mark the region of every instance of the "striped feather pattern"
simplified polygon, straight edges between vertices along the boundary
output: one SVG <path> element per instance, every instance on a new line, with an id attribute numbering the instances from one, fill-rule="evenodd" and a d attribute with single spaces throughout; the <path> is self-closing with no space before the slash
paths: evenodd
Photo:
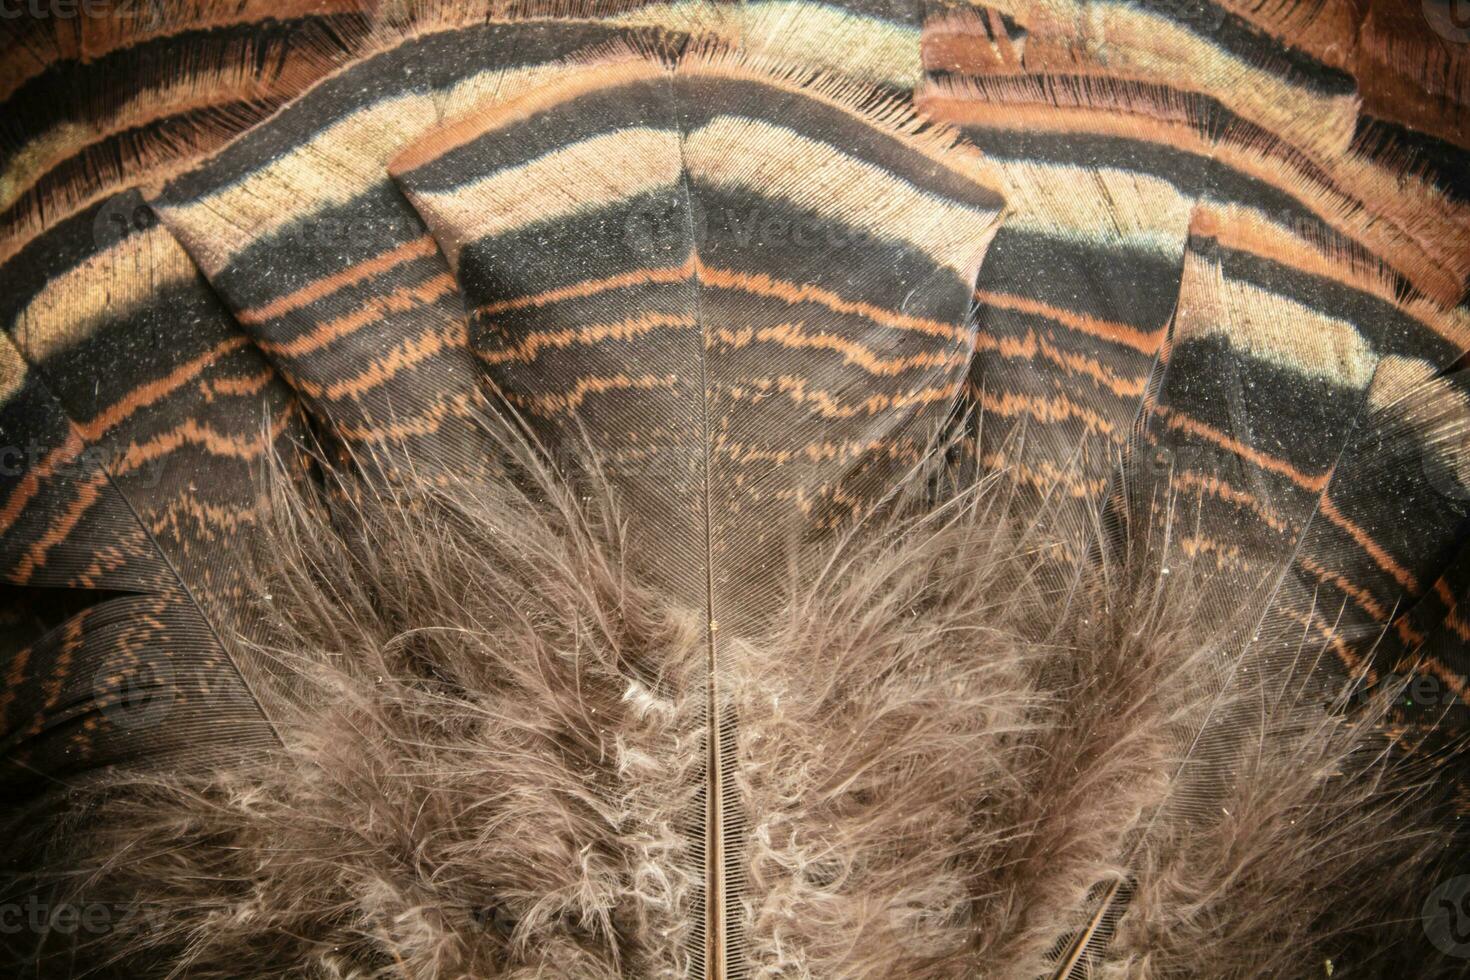
<path id="1" fill-rule="evenodd" d="M 1232 768 L 1259 735 L 1252 684 L 1278 678 L 1281 725 L 1308 725 L 1335 691 L 1399 690 L 1372 751 L 1434 767 L 1436 818 L 1459 821 L 1470 804 L 1461 748 L 1470 711 L 1470 441 L 1470 208 L 1465 55 L 1427 4 L 1231 0 L 1002 0 L 950 6 L 897 0 L 702 2 L 167 2 L 152 16 L 21 22 L 0 48 L 0 701 L 13 820 L 69 818 L 58 788 L 103 783 L 117 767 L 180 773 L 275 757 L 279 722 L 310 700 L 268 652 L 276 632 L 253 574 L 273 479 L 309 487 L 317 466 L 474 492 L 511 483 L 491 416 L 511 418 L 578 492 L 606 486 L 623 508 L 626 568 L 700 631 L 700 664 L 673 664 L 624 696 L 701 704 L 661 750 L 702 756 L 642 760 L 695 778 L 661 832 L 677 878 L 702 882 L 686 905 L 641 899 L 637 956 L 660 976 L 933 975 L 990 957 L 995 939 L 862 965 L 809 941 L 800 915 L 815 908 L 831 935 L 869 942 L 900 921 L 927 935 L 932 908 L 821 905 L 887 865 L 787 866 L 773 843 L 812 836 L 839 857 L 872 827 L 829 823 L 772 794 L 776 690 L 799 690 L 764 646 L 822 571 L 803 564 L 848 540 L 940 456 L 963 456 L 1003 490 L 1007 506 L 1063 541 L 1075 568 L 1118 560 L 1189 580 L 1209 666 L 1198 679 L 1204 711 L 1165 727 L 1163 755 L 1134 781 L 1165 788 L 1117 834 L 1110 872 L 1059 883 L 1042 958 L 1059 978 L 1123 967 L 1149 908 L 1140 881 L 1181 821 L 1206 833 L 1229 815 Z M 953 907 L 977 935 L 992 896 L 964 894 Z M 821 733 L 833 758 L 864 733 Z M 608 792 L 636 795 L 619 768 Z"/>
<path id="2" fill-rule="evenodd" d="M 271 737 L 256 699 L 281 698 L 268 663 L 242 660 L 228 637 L 259 633 L 249 591 L 228 549 L 252 534 L 265 451 L 299 427 L 299 405 L 258 350 L 245 340 L 179 248 L 133 192 L 86 210 L 34 240 L 5 266 L 12 285 L 3 316 L 17 380 L 16 413 L 5 439 L 26 453 L 6 496 L 11 535 L 5 548 L 7 581 L 15 586 L 63 589 L 101 598 L 35 639 L 35 656 L 19 653 L 12 678 L 19 687 L 29 678 L 53 692 L 46 704 L 66 706 L 64 716 L 11 724 L 11 749 L 20 764 L 46 775 L 58 755 L 75 771 L 126 759 L 143 744 L 122 713 L 106 710 L 115 687 L 148 704 L 148 677 L 165 687 L 156 710 L 185 712 L 177 738 L 202 758 Z M 48 271 L 75 260 L 71 275 L 51 280 Z M 37 473 L 54 473 L 57 486 L 36 482 Z M 104 378 L 86 365 L 115 365 Z M 176 677 L 182 694 L 168 694 Z"/>
<path id="3" fill-rule="evenodd" d="M 406 149 L 391 168 L 447 254 L 472 308 L 471 345 L 498 388 L 553 445 L 575 444 L 576 433 L 606 451 L 597 464 L 625 498 L 640 502 L 630 534 L 658 563 L 643 571 L 704 614 L 710 630 L 713 693 L 707 725 L 721 736 L 710 763 L 721 775 L 709 837 L 730 842 L 706 859 L 723 863 L 729 894 L 705 897 L 729 911 L 711 921 L 715 962 L 740 943 L 743 867 L 733 725 L 720 675 L 733 666 L 742 638 L 758 636 L 792 584 L 784 581 L 796 541 L 862 513 L 896 472 L 917 465 L 954 398 L 973 343 L 966 321 L 971 284 L 1002 204 L 985 169 L 941 134 L 918 134 L 897 105 L 863 113 L 864 90 L 836 83 L 805 84 L 790 70 L 696 49 L 673 69 L 636 56 L 593 65 L 550 85 L 484 108 Z"/>

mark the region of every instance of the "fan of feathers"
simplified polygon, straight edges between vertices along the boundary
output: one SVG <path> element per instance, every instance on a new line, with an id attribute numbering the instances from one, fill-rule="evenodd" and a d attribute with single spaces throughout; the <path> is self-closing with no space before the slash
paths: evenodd
<path id="1" fill-rule="evenodd" d="M 0 974 L 19 978 L 1071 980 L 1470 976 L 1470 615 L 1470 134 L 1470 24 L 1443 0 L 386 0 L 6 0 L 0 35 Z"/>

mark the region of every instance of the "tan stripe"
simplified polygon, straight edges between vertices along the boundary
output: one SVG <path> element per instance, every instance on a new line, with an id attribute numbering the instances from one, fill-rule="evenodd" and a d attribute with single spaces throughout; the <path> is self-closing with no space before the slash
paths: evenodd
<path id="1" fill-rule="evenodd" d="M 1433 384 L 1438 372 L 1433 365 L 1421 359 L 1391 355 L 1381 359 L 1368 392 L 1369 403 L 1375 410 L 1382 411 L 1389 409 L 1407 396 L 1426 389 Z M 1470 412 L 1470 405 L 1465 409 Z"/>
<path id="2" fill-rule="evenodd" d="M 1005 191 L 999 174 L 975 147 L 962 140 L 957 130 L 932 118 L 919 116 L 907 102 L 884 97 L 868 84 L 830 75 L 809 82 L 810 73 L 794 70 L 786 62 L 750 57 L 737 49 L 709 46 L 690 49 L 678 67 L 681 75 L 750 81 L 795 99 L 814 101 L 829 107 L 900 142 L 937 165 L 1002 197 Z"/>
<path id="3" fill-rule="evenodd" d="M 495 98 L 503 101 L 479 108 L 458 120 L 435 130 L 413 145 L 401 147 L 388 164 L 389 173 L 397 179 L 490 133 L 526 121 L 534 116 L 557 108 L 588 94 L 668 76 L 667 70 L 658 63 L 631 53 L 594 65 L 583 65 L 551 73 L 543 72 L 515 86 L 515 94 L 509 94 L 497 85 Z M 487 79 L 476 84 L 482 88 L 490 85 Z M 538 86 L 531 81 L 552 79 Z"/>
<path id="4" fill-rule="evenodd" d="M 1111 168 L 1007 160 L 1000 167 L 1008 183 L 1006 227 L 1055 237 L 1080 238 L 1097 246 L 1141 249 L 1176 261 L 1183 255 L 1193 200 L 1181 194 L 1172 183 L 1149 175 Z"/>
<path id="5" fill-rule="evenodd" d="M 998 213 L 963 204 L 926 192 L 883 169 L 781 126 L 741 117 L 720 116 L 685 137 L 685 161 L 690 175 L 721 187 L 746 189 L 851 227 L 860 228 L 883 240 L 900 240 L 927 254 L 936 264 L 953 270 L 961 279 L 971 282 L 998 223 Z"/>
<path id="6" fill-rule="evenodd" d="M 1315 277 L 1325 278 L 1389 302 L 1394 301 L 1398 286 L 1394 276 L 1380 263 L 1347 253 L 1339 247 L 1336 254 L 1327 254 L 1319 243 L 1307 240 L 1294 230 L 1280 224 L 1260 210 L 1235 203 L 1204 201 L 1199 203 L 1191 219 L 1191 234 L 1207 237 L 1230 249 L 1267 259 L 1273 264 L 1284 266 Z"/>
<path id="7" fill-rule="evenodd" d="M 23 388 L 27 377 L 28 367 L 20 353 L 9 336 L 0 331 L 0 408 Z"/>
<path id="8" fill-rule="evenodd" d="M 1378 356 L 1352 323 L 1323 313 L 1310 306 L 1224 275 L 1218 263 L 1191 253 L 1186 257 L 1175 319 L 1176 342 L 1218 336 L 1243 354 L 1298 374 L 1357 391 L 1364 390 L 1372 379 Z"/>
<path id="9" fill-rule="evenodd" d="M 186 254 L 164 228 L 155 226 L 140 234 L 132 235 L 56 275 L 22 309 L 11 329 L 30 360 L 43 360 L 90 336 L 101 324 L 122 320 L 156 302 L 160 291 L 196 280 L 197 272 Z"/>
<path id="10" fill-rule="evenodd" d="M 849 78 L 859 78 L 901 89 L 911 89 L 922 78 L 919 29 L 906 24 L 882 20 L 830 5 L 791 0 L 754 0 L 741 6 L 740 33 L 743 49 L 792 64 L 834 68 Z"/>
<path id="11" fill-rule="evenodd" d="M 216 119 L 198 118 L 191 122 L 195 127 L 208 127 L 224 121 L 220 113 L 229 105 L 249 99 L 262 100 L 280 94 L 296 94 L 289 80 L 271 76 L 242 89 L 239 69 L 232 68 L 223 70 L 193 71 L 183 77 L 161 85 L 132 90 L 105 114 L 85 124 L 67 121 L 33 136 L 8 160 L 0 180 L 0 211 L 7 209 L 65 162 L 77 158 L 120 134 L 190 113 L 215 110 Z M 124 155 L 133 151 L 125 146 Z"/>
<path id="12" fill-rule="evenodd" d="M 1399 276 L 1377 259 L 1366 257 L 1343 247 L 1344 242 L 1325 243 L 1300 237 L 1300 229 L 1294 230 L 1271 219 L 1264 211 L 1238 205 L 1207 202 L 1197 205 L 1191 221 L 1191 232 L 1212 238 L 1227 248 L 1267 259 L 1273 263 L 1316 277 L 1327 279 L 1390 304 L 1459 351 L 1470 348 L 1470 332 L 1460 311 L 1446 311 L 1437 303 L 1425 298 L 1402 298 Z"/>
<path id="13" fill-rule="evenodd" d="M 1104 76 L 1084 78 L 1079 84 L 1066 77 L 1026 76 L 947 79 L 927 83 L 914 97 L 923 114 L 958 126 L 1030 133 L 1093 135 L 1163 145 L 1189 155 L 1208 157 L 1212 144 L 1190 123 L 1185 101 L 1161 103 L 1124 80 Z"/>
<path id="14" fill-rule="evenodd" d="M 406 191 L 444 248 L 451 267 L 457 269 L 460 250 L 466 244 L 482 238 L 511 232 L 534 223 L 554 222 L 664 188 L 675 189 L 680 177 L 680 153 L 677 132 L 638 126 L 592 137 L 550 152 L 525 164 L 506 168 L 446 192 L 415 191 L 411 186 Z"/>
<path id="15" fill-rule="evenodd" d="M 1458 302 L 1470 259 L 1466 247 L 1466 207 L 1454 206 L 1416 177 L 1389 178 L 1347 153 L 1309 162 L 1294 146 L 1282 141 L 1246 141 L 1229 132 L 1209 141 L 1191 122 L 1185 97 L 1142 97 L 1127 79 L 1105 75 L 1083 79 L 987 77 L 933 83 L 919 93 L 916 100 L 926 114 L 952 124 L 1016 131 L 1102 136 L 1166 146 L 1205 160 L 1213 158 L 1238 173 L 1288 195 L 1338 233 L 1365 248 L 1445 306 Z M 1258 212 L 1255 221 L 1277 224 L 1274 217 Z M 1066 69 L 1096 72 L 1105 70 L 1083 64 Z M 1282 225 L 1284 233 L 1298 238 L 1301 230 Z"/>
<path id="16" fill-rule="evenodd" d="M 165 3 L 160 0 L 117 0 L 105 6 L 108 16 L 86 16 L 82 22 L 83 54 L 87 59 L 95 59 L 120 48 L 135 46 L 150 40 L 176 36 L 186 31 L 255 24 L 260 21 L 326 17 L 337 14 L 360 14 L 364 8 L 361 0 L 237 0 L 224 4 L 202 3 Z"/>
<path id="17" fill-rule="evenodd" d="M 437 112 L 440 119 L 453 121 L 474 113 L 484 112 L 489 107 L 509 101 L 524 93 L 553 83 L 576 69 L 563 62 L 555 62 L 548 64 L 534 64 L 512 69 L 496 69 L 477 73 L 457 80 L 447 89 L 440 89 L 433 92 Z"/>
<path id="18" fill-rule="evenodd" d="M 1164 84 L 1177 85 L 1182 78 L 1226 102 L 1236 111 L 1272 131 L 1289 135 L 1294 142 L 1329 154 L 1345 152 L 1352 137 L 1358 102 L 1353 96 L 1328 97 L 1294 85 L 1239 58 L 1166 17 L 1121 3 L 1054 0 L 1047 5 L 1047 16 L 1038 17 L 1032 0 L 994 0 L 993 6 L 1032 28 L 1027 53 L 1029 70 L 1064 70 L 1089 62 L 1117 73 L 1132 73 Z"/>
<path id="19" fill-rule="evenodd" d="M 236 251 L 251 243 L 269 237 L 310 214 L 348 203 L 367 189 L 388 179 L 383 169 L 391 155 L 437 122 L 433 99 L 426 94 L 411 93 L 379 102 L 332 124 L 316 136 L 259 169 L 190 203 L 170 205 L 155 201 L 155 207 L 210 276 L 222 271 Z"/>

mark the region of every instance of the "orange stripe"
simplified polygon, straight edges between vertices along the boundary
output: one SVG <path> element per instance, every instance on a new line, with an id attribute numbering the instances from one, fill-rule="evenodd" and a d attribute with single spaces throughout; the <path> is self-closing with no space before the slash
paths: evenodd
<path id="1" fill-rule="evenodd" d="M 1315 476 L 1303 472 L 1285 461 L 1261 452 L 1207 424 L 1164 406 L 1155 406 L 1155 415 L 1171 428 L 1203 438 L 1229 450 L 1241 458 L 1260 468 L 1283 476 L 1303 489 L 1313 493 L 1321 493 L 1326 487 L 1331 477 L 1330 472 Z"/>
<path id="2" fill-rule="evenodd" d="M 131 472 L 152 461 L 166 456 L 185 444 L 198 445 L 213 455 L 250 461 L 260 457 L 267 447 L 268 440 L 253 437 L 241 438 L 224 433 L 191 419 L 145 442 L 132 444 L 122 456 L 117 466 L 118 476 Z M 273 419 L 269 432 L 272 439 L 282 432 L 297 409 L 294 403 Z"/>
<path id="3" fill-rule="evenodd" d="M 997 392 L 970 386 L 967 392 L 987 411 L 1008 419 L 1024 413 L 1044 424 L 1057 424 L 1073 419 L 1080 420 L 1089 433 L 1111 437 L 1117 429 L 1112 422 L 1061 395 L 1049 398 L 1009 392 Z"/>
<path id="4" fill-rule="evenodd" d="M 1242 559 L 1240 550 L 1237 545 L 1221 541 L 1201 533 L 1178 536 L 1177 541 L 1178 546 L 1185 555 L 1194 558 L 1207 554 L 1212 556 L 1217 568 L 1249 571 L 1252 566 L 1250 562 Z"/>
<path id="5" fill-rule="evenodd" d="M 658 388 L 673 389 L 679 381 L 675 375 L 656 376 L 647 374 L 633 379 L 624 373 L 611 376 L 588 377 L 579 379 L 568 394 L 562 395 L 519 396 L 507 393 L 506 397 L 514 402 L 525 405 L 545 415 L 577 410 L 589 395 L 618 390 L 652 390 Z"/>
<path id="6" fill-rule="evenodd" d="M 82 436 L 90 443 L 140 409 L 157 402 L 195 378 L 224 355 L 247 346 L 248 338 L 237 335 L 229 337 L 201 355 L 177 367 L 162 378 L 139 387 L 92 419 L 77 424 Z"/>
<path id="7" fill-rule="evenodd" d="M 753 342 L 774 343 L 793 349 L 818 349 L 840 354 L 845 362 L 860 367 L 874 375 L 891 376 L 918 368 L 946 368 L 966 365 L 969 361 L 969 352 L 963 348 L 949 352 L 927 351 L 901 357 L 885 358 L 866 345 L 827 332 L 807 333 L 802 322 L 787 322 L 759 329 L 747 328 L 736 330 L 720 329 L 713 331 L 712 338 L 733 348 L 741 348 Z"/>
<path id="8" fill-rule="evenodd" d="M 0 513 L 0 533 L 8 531 L 20 516 L 39 489 L 42 480 L 54 474 L 59 465 L 70 462 L 76 458 L 83 448 L 83 442 L 75 427 L 68 427 L 67 437 L 61 446 L 46 455 L 38 465 L 31 467 L 12 493 Z"/>
<path id="9" fill-rule="evenodd" d="M 1313 611 L 1303 614 L 1291 608 L 1282 608 L 1282 614 L 1310 630 L 1314 630 L 1328 643 L 1351 676 L 1363 676 L 1369 685 L 1376 685 L 1378 681 L 1377 673 L 1362 659 L 1358 657 L 1333 628 L 1328 627 L 1325 622 Z"/>
<path id="10" fill-rule="evenodd" d="M 1435 583 L 1434 590 L 1446 608 L 1444 623 L 1455 631 L 1465 642 L 1470 643 L 1470 626 L 1458 613 L 1458 603 L 1445 579 L 1441 578 Z"/>
<path id="11" fill-rule="evenodd" d="M 959 382 L 942 386 L 933 386 L 892 394 L 876 394 L 857 402 L 844 404 L 831 393 L 820 389 L 808 390 L 806 378 L 789 376 L 742 379 L 740 383 L 727 386 L 726 396 L 737 401 L 753 396 L 766 394 L 773 390 L 786 395 L 799 404 L 813 403 L 819 415 L 828 418 L 849 418 L 862 414 L 870 415 L 911 406 L 930 404 L 952 400 L 959 392 Z"/>
<path id="12" fill-rule="evenodd" d="M 100 498 L 100 490 L 107 481 L 107 474 L 99 469 L 86 483 L 78 486 L 76 498 L 71 502 L 60 519 L 51 524 L 44 535 L 31 545 L 11 577 L 13 584 L 24 584 L 29 581 L 36 569 L 44 565 L 49 551 L 64 540 L 79 523 L 84 515 Z"/>
<path id="13" fill-rule="evenodd" d="M 437 254 L 437 247 L 432 237 L 425 235 L 305 286 L 262 306 L 241 311 L 238 317 L 241 322 L 256 325 L 298 309 L 338 291 L 366 280 L 398 265 Z"/>
<path id="14" fill-rule="evenodd" d="M 1411 668 L 1420 673 L 1424 672 L 1424 668 L 1441 680 L 1462 703 L 1470 704 L 1467 700 L 1467 690 L 1463 676 L 1447 667 L 1442 661 L 1431 655 L 1424 654 L 1416 656 L 1412 661 L 1406 659 L 1397 665 L 1399 669 Z"/>
<path id="15" fill-rule="evenodd" d="M 191 532 L 185 531 L 182 518 L 186 518 L 200 534 L 212 537 L 238 533 L 258 525 L 258 515 L 254 507 L 229 505 L 213 505 L 201 500 L 178 496 L 152 514 L 150 530 L 155 536 L 180 537 Z"/>
<path id="16" fill-rule="evenodd" d="M 1079 481 L 1074 474 L 1065 472 L 1048 462 L 1031 465 L 1011 460 L 1001 451 L 983 454 L 980 458 L 981 465 L 988 469 L 999 471 L 1014 482 L 1022 483 L 1047 493 L 1057 486 L 1064 487 L 1068 495 L 1075 499 L 1096 499 L 1107 488 L 1108 478 L 1098 478 L 1088 481 Z"/>
<path id="17" fill-rule="evenodd" d="M 693 255 L 681 266 L 642 269 L 599 279 L 589 280 L 545 291 L 492 302 L 480 306 L 477 311 L 481 315 L 490 316 L 513 310 L 541 307 L 570 299 L 579 299 L 618 289 L 647 284 L 670 284 L 693 279 L 699 265 Z"/>
<path id="18" fill-rule="evenodd" d="M 627 57 L 602 64 L 585 66 L 551 83 L 536 86 L 526 93 L 470 114 L 426 136 L 407 148 L 388 164 L 388 173 L 395 178 L 404 175 L 478 139 L 489 132 L 509 126 L 573 101 L 589 93 L 605 91 L 614 87 L 669 77 L 665 68 L 653 60 L 635 56 L 630 53 Z"/>
<path id="19" fill-rule="evenodd" d="M 1096 359 L 1057 348 L 1029 328 L 1024 338 L 996 336 L 982 330 L 977 337 L 977 348 L 996 351 L 1006 358 L 1032 360 L 1038 353 L 1071 375 L 1085 375 L 1120 398 L 1135 398 L 1143 396 L 1146 386 L 1146 377 L 1133 377 L 1123 378 Z"/>
<path id="20" fill-rule="evenodd" d="M 33 648 L 27 645 L 14 654 L 6 672 L 4 689 L 0 691 L 0 719 L 6 722 L 8 727 L 16 727 L 9 723 L 9 713 L 22 684 L 28 676 L 26 672 Z"/>
<path id="21" fill-rule="evenodd" d="M 82 644 L 85 633 L 84 627 L 87 619 L 91 616 L 91 609 L 85 609 L 63 627 L 63 638 L 53 662 L 50 667 L 48 680 L 41 685 L 45 696 L 43 710 L 53 707 L 59 700 L 70 673 L 70 667 L 75 654 Z M 43 724 L 43 719 L 38 717 L 31 734 L 38 732 Z"/>
<path id="22" fill-rule="evenodd" d="M 814 302 L 836 312 L 861 316 L 884 326 L 947 338 L 957 343 L 969 344 L 971 333 L 965 327 L 927 318 L 910 316 L 864 302 L 845 299 L 833 292 L 811 284 L 797 284 L 776 279 L 764 274 L 750 274 L 711 268 L 700 262 L 698 268 L 700 282 L 718 288 L 733 289 L 764 297 L 781 299 L 791 304 Z"/>
<path id="23" fill-rule="evenodd" d="M 1148 333 L 1128 325 L 1073 312 L 1020 295 L 981 290 L 975 290 L 976 299 L 991 307 L 1047 318 L 1077 332 L 1129 347 L 1151 356 L 1157 352 L 1165 334 L 1164 327 Z"/>
<path id="24" fill-rule="evenodd" d="M 466 330 L 461 323 L 443 331 L 431 331 L 405 340 L 393 350 L 379 357 L 360 373 L 323 385 L 303 379 L 292 379 L 292 385 L 309 397 L 333 400 L 358 397 L 396 377 L 401 371 L 420 363 L 447 349 L 463 350 L 467 344 Z"/>
<path id="25" fill-rule="evenodd" d="M 1349 535 L 1374 561 L 1377 565 L 1391 576 L 1411 595 L 1419 595 L 1419 585 L 1415 577 L 1400 565 L 1365 531 L 1345 515 L 1341 513 L 1327 494 L 1323 494 L 1320 501 L 1320 510 L 1325 516 Z"/>
<path id="26" fill-rule="evenodd" d="M 1284 461 L 1260 452 L 1205 424 L 1161 405 L 1155 412 L 1169 426 L 1212 441 L 1262 469 L 1280 474 L 1303 489 L 1320 495 L 1319 508 L 1323 515 L 1347 533 L 1373 560 L 1379 567 L 1389 574 L 1412 595 L 1419 595 L 1419 586 L 1414 576 L 1400 565 L 1365 531 L 1340 511 L 1325 491 L 1331 479 L 1330 472 L 1315 477 L 1304 473 Z"/>
<path id="27" fill-rule="evenodd" d="M 737 290 L 764 297 L 780 299 L 791 304 L 811 302 L 841 313 L 861 316 L 884 326 L 948 338 L 959 343 L 969 343 L 970 334 L 967 329 L 937 320 L 907 315 L 864 302 L 848 300 L 833 292 L 811 284 L 799 284 L 775 279 L 765 274 L 749 274 L 707 267 L 694 256 L 680 266 L 643 269 L 527 295 L 494 301 L 480 306 L 476 312 L 488 316 L 512 310 L 541 307 L 569 299 L 587 298 L 605 292 L 636 285 L 674 283 L 697 276 L 700 282 L 718 288 Z"/>
<path id="28" fill-rule="evenodd" d="M 212 398 L 216 396 L 237 397 L 258 394 L 277 378 L 275 370 L 269 367 L 255 374 L 211 380 L 203 386 L 208 397 Z"/>
<path id="29" fill-rule="evenodd" d="M 695 329 L 698 325 L 693 317 L 658 314 L 648 314 L 612 323 L 590 324 L 571 329 L 530 332 L 512 346 L 486 351 L 476 351 L 477 356 L 486 364 L 498 365 L 510 362 L 528 363 L 536 359 L 544 349 L 596 344 L 605 340 L 628 341 L 657 329 Z"/>
<path id="30" fill-rule="evenodd" d="M 372 296 L 352 312 L 322 323 L 306 333 L 285 341 L 257 340 L 258 346 L 266 353 L 288 357 L 297 357 L 314 352 L 356 332 L 363 327 L 392 315 L 404 313 L 432 303 L 454 291 L 455 283 L 447 274 L 441 273 L 418 284 L 403 286 L 384 296 Z"/>
<path id="31" fill-rule="evenodd" d="M 395 445 L 408 438 L 433 434 L 439 431 L 445 418 L 468 418 L 473 410 L 473 396 L 467 393 L 459 393 L 449 398 L 440 400 L 428 411 L 415 416 L 396 416 L 391 424 L 380 426 L 341 426 L 335 431 L 344 439 L 357 442 L 384 442 Z"/>
<path id="32" fill-rule="evenodd" d="M 1354 584 L 1341 575 L 1330 571 L 1305 554 L 1299 554 L 1297 563 L 1321 582 L 1332 585 L 1348 596 L 1377 623 L 1386 624 L 1390 617 L 1389 611 L 1365 589 Z"/>
<path id="33" fill-rule="evenodd" d="M 1253 495 L 1237 489 L 1215 476 L 1188 470 L 1176 470 L 1172 478 L 1172 485 L 1178 488 L 1194 488 L 1219 500 L 1251 510 L 1266 526 L 1279 533 L 1286 533 L 1289 529 L 1288 525 L 1262 502 Z"/>

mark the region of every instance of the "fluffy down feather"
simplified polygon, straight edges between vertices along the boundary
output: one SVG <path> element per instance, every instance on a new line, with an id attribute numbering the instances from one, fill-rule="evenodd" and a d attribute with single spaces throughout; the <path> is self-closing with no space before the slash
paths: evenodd
<path id="1" fill-rule="evenodd" d="M 1337 699 L 1305 726 L 1260 708 L 1302 693 L 1251 689 L 1230 706 L 1256 726 L 1228 771 L 1230 808 L 1212 819 L 1174 817 L 1168 798 L 1176 731 L 1199 726 L 1212 647 L 1193 627 L 1188 569 L 1167 576 L 1080 560 L 1044 521 L 1020 521 L 1002 482 L 939 482 L 916 474 L 903 501 L 837 540 L 808 548 L 815 586 L 792 599 L 782 620 L 732 658 L 739 737 L 735 774 L 746 827 L 745 952 L 751 977 L 1033 977 L 1054 975 L 1093 926 L 1112 940 L 1082 957 L 1097 977 L 1322 976 L 1398 976 L 1406 956 L 1430 975 L 1419 921 L 1403 921 L 1434 872 L 1436 842 L 1415 807 L 1415 779 L 1379 731 L 1379 704 Z M 40 946 L 9 944 L 13 975 L 165 977 L 670 977 L 691 975 L 703 864 L 697 828 L 684 826 L 702 788 L 701 702 L 667 692 L 695 690 L 704 655 L 696 615 L 642 586 L 628 571 L 616 499 L 549 469 L 505 424 L 490 421 L 518 478 L 475 490 L 411 473 L 385 487 L 325 464 L 315 490 L 276 481 L 258 597 L 275 624 L 271 652 L 312 706 L 281 729 L 286 748 L 268 761 L 188 775 L 118 777 L 86 794 L 63 837 L 40 843 L 13 828 L 12 849 L 47 869 L 45 906 L 141 910 L 116 929 L 43 931 Z"/>

